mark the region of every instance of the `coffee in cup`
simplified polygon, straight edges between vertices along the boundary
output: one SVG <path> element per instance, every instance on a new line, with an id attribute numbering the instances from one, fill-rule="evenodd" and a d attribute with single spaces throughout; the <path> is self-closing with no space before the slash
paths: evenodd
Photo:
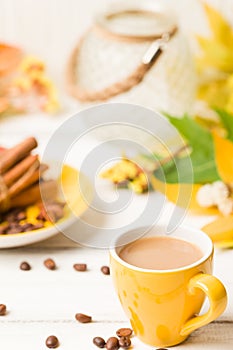
<path id="1" fill-rule="evenodd" d="M 156 237 L 149 237 L 140 239 L 132 243 L 126 245 L 120 252 L 119 257 L 126 262 L 132 265 L 146 269 L 159 270 L 163 270 L 174 269 L 193 264 L 200 259 L 203 255 L 200 249 L 194 244 L 181 239 L 171 237 L 167 236 L 158 236 Z"/>
<path id="2" fill-rule="evenodd" d="M 144 227 L 126 232 L 118 237 L 114 244 L 114 248 L 110 250 L 111 273 L 119 299 L 137 337 L 147 344 L 158 347 L 167 347 L 181 343 L 195 330 L 213 321 L 225 310 L 227 302 L 226 290 L 223 285 L 216 277 L 212 276 L 213 244 L 210 238 L 202 231 L 183 226 L 179 227 L 169 237 L 164 233 L 167 228 L 158 225 L 152 228 Z M 210 306 L 208 312 L 199 316 L 205 297 L 208 297 Z M 147 232 L 146 237 L 135 240 L 142 232 Z"/>

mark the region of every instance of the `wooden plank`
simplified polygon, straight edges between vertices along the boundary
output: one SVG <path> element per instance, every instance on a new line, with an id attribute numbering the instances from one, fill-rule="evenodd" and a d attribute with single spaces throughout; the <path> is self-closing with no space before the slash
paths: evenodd
<path id="1" fill-rule="evenodd" d="M 31 322 L 19 323 L 10 323 L 1 324 L 0 334 L 1 338 L 1 349 L 8 350 L 16 349 L 18 348 L 26 350 L 36 349 L 35 350 L 45 349 L 44 342 L 48 335 L 56 335 L 60 341 L 60 348 L 63 350 L 80 349 L 87 350 L 96 349 L 92 342 L 93 337 L 97 336 L 101 336 L 106 339 L 110 336 L 114 336 L 117 329 L 121 327 L 128 326 L 128 324 L 123 322 L 118 323 L 106 322 L 102 323 L 80 324 L 73 322 L 70 323 L 66 322 L 61 323 L 53 322 L 44 323 L 38 322 Z M 220 350 L 218 349 L 232 350 L 233 344 L 233 338 L 232 325 L 221 325 L 215 323 L 203 328 L 199 331 L 194 332 L 192 336 L 184 343 L 178 346 L 174 347 L 174 349 L 201 350 Z M 133 349 L 138 350 L 154 350 L 155 348 L 143 344 L 135 337 L 132 338 Z"/>

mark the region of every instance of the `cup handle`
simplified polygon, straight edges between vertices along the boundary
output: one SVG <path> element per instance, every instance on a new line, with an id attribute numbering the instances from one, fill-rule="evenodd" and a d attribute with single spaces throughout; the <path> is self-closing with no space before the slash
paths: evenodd
<path id="1" fill-rule="evenodd" d="M 190 294 L 195 295 L 195 289 L 198 288 L 202 290 L 205 293 L 209 300 L 210 305 L 209 310 L 205 314 L 200 316 L 196 316 L 187 321 L 182 328 L 181 333 L 182 336 L 186 336 L 195 330 L 211 322 L 222 314 L 226 307 L 227 303 L 227 295 L 226 290 L 223 284 L 215 277 L 211 275 L 205 274 L 198 274 L 190 279 L 188 287 Z"/>

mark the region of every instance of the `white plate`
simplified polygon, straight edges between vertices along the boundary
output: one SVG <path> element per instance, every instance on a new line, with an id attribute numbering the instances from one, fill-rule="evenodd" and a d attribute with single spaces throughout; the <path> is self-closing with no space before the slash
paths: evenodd
<path id="1" fill-rule="evenodd" d="M 59 233 L 59 232 L 56 226 L 55 225 L 50 227 L 44 228 L 38 230 L 30 231 L 23 233 L 4 235 L 0 235 L 0 249 L 17 247 L 29 245 L 38 242 L 45 240 L 54 236 Z M 72 215 L 66 219 L 58 226 L 62 228 L 62 229 L 66 229 L 68 227 L 78 219 L 73 215 Z"/>
<path id="2" fill-rule="evenodd" d="M 68 212 L 66 216 L 55 224 L 49 227 L 22 233 L 0 235 L 0 249 L 11 248 L 29 245 L 37 242 L 45 240 L 52 237 L 66 229 L 76 221 L 88 209 L 88 205 L 82 194 L 78 191 L 78 185 L 75 189 L 72 183 L 74 183 L 73 178 L 80 178 L 80 173 L 74 168 L 65 164 L 62 169 L 63 182 L 61 180 L 63 194 L 65 199 L 68 204 Z M 87 178 L 82 173 L 82 178 L 85 182 L 85 187 L 81 188 L 90 194 L 83 193 L 91 202 L 92 194 L 92 187 L 90 183 Z"/>

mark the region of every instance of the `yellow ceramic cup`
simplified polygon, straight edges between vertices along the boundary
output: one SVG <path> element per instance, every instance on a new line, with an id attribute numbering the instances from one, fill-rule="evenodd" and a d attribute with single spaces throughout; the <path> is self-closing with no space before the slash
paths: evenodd
<path id="1" fill-rule="evenodd" d="M 119 257 L 119 253 L 124 245 L 129 242 L 135 240 L 135 237 L 140 237 L 140 232 L 145 232 L 145 228 L 139 228 L 135 230 L 129 231 L 120 236 L 115 242 L 114 248 L 110 250 L 111 272 L 119 299 L 137 337 L 145 343 L 154 346 L 164 347 L 178 344 L 184 341 L 189 335 L 193 331 L 211 322 L 215 319 L 225 310 L 227 303 L 227 298 L 226 291 L 222 283 L 216 278 L 212 276 L 213 244 L 209 237 L 201 231 L 183 226 L 178 228 L 172 233 L 171 237 L 180 238 L 197 245 L 203 253 L 203 257 L 193 264 L 181 268 L 168 270 L 155 270 L 139 268 L 131 265 L 125 262 Z M 164 235 L 165 229 L 163 226 L 157 226 L 150 229 L 146 236 L 160 236 Z M 198 316 L 206 296 L 208 297 L 210 305 L 208 312 L 200 316 Z"/>

